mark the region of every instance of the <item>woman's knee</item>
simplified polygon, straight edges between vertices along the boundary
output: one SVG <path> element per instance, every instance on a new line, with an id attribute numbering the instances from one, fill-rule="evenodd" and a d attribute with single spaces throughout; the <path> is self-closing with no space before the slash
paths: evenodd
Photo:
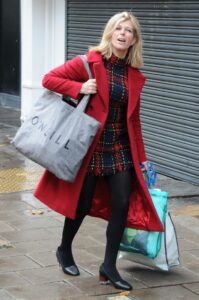
<path id="1" fill-rule="evenodd" d="M 128 211 L 129 207 L 129 203 L 130 197 L 123 195 L 124 196 L 118 195 L 116 197 L 112 196 L 112 209 L 113 211 L 117 211 L 119 214 L 126 213 Z"/>
<path id="2" fill-rule="evenodd" d="M 92 196 L 89 194 L 86 195 L 85 193 L 80 196 L 78 207 L 77 210 L 77 214 L 84 215 L 84 216 L 88 214 L 92 206 Z"/>
<path id="3" fill-rule="evenodd" d="M 92 201 L 96 185 L 97 181 L 97 179 L 96 177 L 89 174 L 87 174 L 85 178 L 85 179 L 82 190 L 80 196 L 77 211 L 77 215 L 79 215 L 84 216 L 88 214 L 92 206 Z"/>

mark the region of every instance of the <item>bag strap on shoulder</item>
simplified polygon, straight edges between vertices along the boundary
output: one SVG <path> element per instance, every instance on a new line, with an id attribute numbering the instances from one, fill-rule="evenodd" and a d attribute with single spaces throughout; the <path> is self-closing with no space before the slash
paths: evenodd
<path id="1" fill-rule="evenodd" d="M 80 55 L 80 59 L 81 58 L 85 68 L 88 74 L 90 80 L 91 79 L 93 78 L 92 74 L 90 70 L 89 64 L 88 64 L 86 55 Z"/>

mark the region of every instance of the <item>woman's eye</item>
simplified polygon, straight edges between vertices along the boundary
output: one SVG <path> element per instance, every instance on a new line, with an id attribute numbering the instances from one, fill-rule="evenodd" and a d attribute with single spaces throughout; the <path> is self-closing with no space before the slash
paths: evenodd
<path id="1" fill-rule="evenodd" d="M 118 26 L 114 29 L 118 31 L 123 30 L 130 33 L 133 33 L 133 30 L 129 28 L 125 28 L 123 29 L 122 27 Z"/>

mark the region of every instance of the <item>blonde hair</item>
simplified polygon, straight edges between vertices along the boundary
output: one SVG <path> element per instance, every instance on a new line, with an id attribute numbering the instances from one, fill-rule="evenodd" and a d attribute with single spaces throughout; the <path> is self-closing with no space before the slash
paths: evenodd
<path id="1" fill-rule="evenodd" d="M 127 63 L 131 65 L 132 67 L 139 68 L 143 66 L 142 47 L 142 41 L 141 30 L 139 22 L 135 16 L 129 12 L 124 12 L 118 13 L 112 16 L 109 20 L 106 25 L 100 42 L 97 46 L 91 47 L 90 46 L 90 50 L 93 50 L 101 53 L 104 58 L 109 59 L 111 56 L 113 52 L 111 43 L 110 43 L 112 35 L 115 29 L 118 25 L 120 23 L 124 21 L 130 20 L 132 24 L 133 29 L 135 38 L 136 40 L 133 46 L 130 46 L 127 55 Z"/>

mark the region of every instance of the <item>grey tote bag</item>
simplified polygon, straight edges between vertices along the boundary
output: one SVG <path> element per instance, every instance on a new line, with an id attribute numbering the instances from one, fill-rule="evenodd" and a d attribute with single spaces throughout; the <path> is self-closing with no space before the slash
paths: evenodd
<path id="1" fill-rule="evenodd" d="M 89 101 L 89 95 L 85 95 L 77 106 L 76 108 L 62 101 L 62 96 L 50 91 L 45 91 L 35 104 L 32 112 L 19 129 L 12 141 L 12 143 L 16 149 L 27 157 L 45 168 L 61 179 L 67 181 L 72 182 L 74 181 L 81 166 L 83 160 L 98 130 L 100 123 L 96 120 L 84 113 Z M 92 76 L 85 56 L 80 56 L 89 75 L 90 79 Z"/>

